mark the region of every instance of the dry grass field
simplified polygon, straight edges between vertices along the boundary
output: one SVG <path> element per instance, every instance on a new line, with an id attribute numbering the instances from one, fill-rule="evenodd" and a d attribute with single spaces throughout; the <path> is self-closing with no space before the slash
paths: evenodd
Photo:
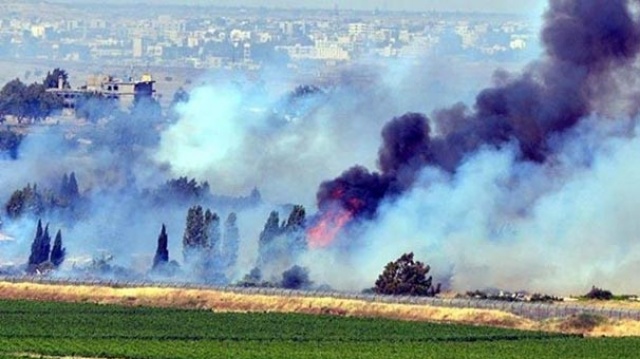
<path id="1" fill-rule="evenodd" d="M 575 318 L 534 321 L 511 314 L 494 310 L 448 308 L 419 305 L 372 303 L 358 300 L 327 298 L 293 297 L 284 297 L 261 295 L 250 295 L 208 290 L 161 288 L 121 288 L 0 282 L 0 299 L 22 299 L 48 301 L 79 302 L 133 306 L 170 307 L 211 310 L 217 312 L 268 312 L 322 314 L 342 316 L 373 317 L 417 321 L 425 321 L 483 325 L 529 330 L 540 330 L 570 333 L 579 333 L 588 336 L 640 336 L 640 322 L 628 320 L 606 320 L 596 323 L 583 323 Z M 585 306 L 601 304 L 585 302 Z"/>

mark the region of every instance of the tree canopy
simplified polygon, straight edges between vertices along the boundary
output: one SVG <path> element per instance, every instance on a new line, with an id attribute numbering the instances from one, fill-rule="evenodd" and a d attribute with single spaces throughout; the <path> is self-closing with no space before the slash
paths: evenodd
<path id="1" fill-rule="evenodd" d="M 0 91 L 0 116 L 14 116 L 20 124 L 26 119 L 30 119 L 36 121 L 41 120 L 62 109 L 63 107 L 63 100 L 59 98 L 54 94 L 46 91 L 47 87 L 42 83 L 33 83 L 29 85 L 24 84 L 20 79 L 15 79 L 6 83 Z"/>
<path id="2" fill-rule="evenodd" d="M 426 277 L 431 267 L 419 261 L 415 261 L 413 252 L 404 254 L 395 261 L 387 264 L 375 283 L 374 291 L 379 294 L 392 295 L 431 296 L 435 296 L 440 290 L 440 285 L 432 287 L 432 276 Z"/>
<path id="3" fill-rule="evenodd" d="M 46 89 L 57 88 L 60 80 L 62 81 L 63 88 L 70 88 L 70 85 L 68 81 L 68 73 L 64 70 L 60 68 L 55 68 L 53 71 L 49 71 L 43 81 L 43 85 L 44 85 Z"/>

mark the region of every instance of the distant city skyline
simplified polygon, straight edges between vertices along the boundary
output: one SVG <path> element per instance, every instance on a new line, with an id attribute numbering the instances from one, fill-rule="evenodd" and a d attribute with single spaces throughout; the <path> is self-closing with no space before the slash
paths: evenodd
<path id="1" fill-rule="evenodd" d="M 539 14 L 548 2 L 544 0 L 523 0 L 516 2 L 509 0 L 450 0 L 446 1 L 438 0 L 351 0 L 347 1 L 341 0 L 276 0 L 270 1 L 256 0 L 138 0 L 110 0 L 109 3 L 126 4 L 144 3 L 152 5 L 176 4 L 195 5 L 242 6 L 259 6 L 293 8 L 299 7 L 312 8 L 332 8 L 336 5 L 343 9 L 359 9 L 363 10 L 384 9 L 390 10 L 441 11 L 478 12 L 493 13 Z M 75 0 L 74 3 L 89 3 L 96 2 L 96 0 Z M 69 2 L 63 0 L 59 2 Z"/>

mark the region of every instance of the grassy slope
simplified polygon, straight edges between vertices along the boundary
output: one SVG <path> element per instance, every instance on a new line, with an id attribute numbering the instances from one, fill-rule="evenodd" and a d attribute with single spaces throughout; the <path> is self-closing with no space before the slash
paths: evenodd
<path id="1" fill-rule="evenodd" d="M 640 344 L 640 338 L 590 339 L 563 336 L 546 333 L 497 328 L 366 318 L 349 318 L 321 315 L 266 313 L 214 313 L 210 311 L 130 307 L 103 305 L 13 301 L 0 301 L 0 358 L 21 353 L 39 354 L 56 356 L 75 355 L 87 357 L 132 358 L 203 358 L 221 357 L 244 358 L 409 358 L 421 357 L 442 358 L 559 358 L 635 358 Z"/>

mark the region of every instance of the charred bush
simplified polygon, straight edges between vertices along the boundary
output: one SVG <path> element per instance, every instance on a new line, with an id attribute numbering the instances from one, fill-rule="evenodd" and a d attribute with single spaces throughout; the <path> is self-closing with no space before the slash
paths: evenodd
<path id="1" fill-rule="evenodd" d="M 309 278 L 309 272 L 307 268 L 301 267 L 296 265 L 283 272 L 282 277 L 282 287 L 288 289 L 304 289 L 310 287 L 312 283 Z"/>

